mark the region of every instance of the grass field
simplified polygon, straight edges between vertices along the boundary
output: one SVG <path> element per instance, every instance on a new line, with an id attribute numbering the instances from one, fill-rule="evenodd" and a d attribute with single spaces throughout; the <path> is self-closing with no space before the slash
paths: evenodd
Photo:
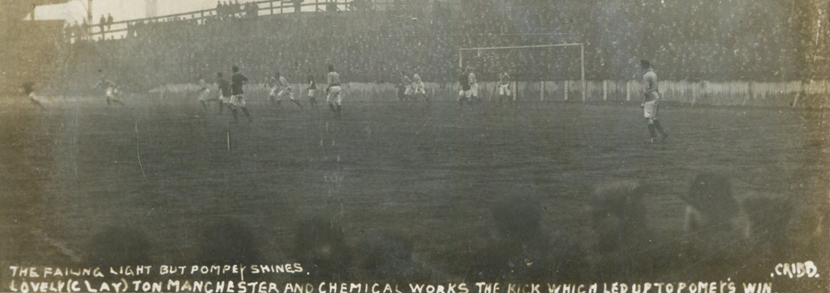
<path id="1" fill-rule="evenodd" d="M 647 132 L 640 108 L 633 104 L 592 104 L 553 102 L 523 102 L 517 110 L 503 109 L 491 103 L 461 110 L 451 102 L 435 102 L 429 110 L 391 102 L 344 102 L 342 119 L 334 120 L 326 108 L 302 110 L 285 102 L 282 110 L 252 97 L 249 107 L 255 122 L 232 124 L 229 112 L 219 115 L 214 103 L 207 114 L 193 97 L 169 97 L 164 101 L 144 96 L 133 96 L 126 107 L 108 106 L 100 97 L 49 102 L 43 111 L 19 97 L 1 100 L 0 153 L 0 260 L 9 263 L 52 264 L 177 264 L 237 262 L 275 264 L 300 262 L 319 277 L 344 279 L 397 278 L 440 280 L 482 277 L 592 278 L 623 269 L 596 252 L 597 234 L 591 228 L 591 190 L 606 181 L 629 180 L 653 187 L 644 199 L 648 211 L 643 229 L 651 231 L 657 246 L 639 251 L 659 258 L 647 271 L 631 275 L 658 279 L 685 279 L 697 276 L 767 276 L 778 259 L 792 261 L 825 258 L 814 253 L 827 247 L 826 242 L 815 243 L 812 234 L 827 211 L 827 131 L 820 128 L 829 122 L 819 111 L 781 108 L 683 107 L 666 104 L 661 109 L 662 123 L 671 136 L 665 144 L 646 145 Z M 768 195 L 793 201 L 792 217 L 769 214 L 786 222 L 789 243 L 775 259 L 745 259 L 743 268 L 718 258 L 716 252 L 683 258 L 682 245 L 696 236 L 683 233 L 684 204 L 679 195 L 687 193 L 692 179 L 703 170 L 728 176 L 736 198 Z M 530 266 L 534 257 L 541 272 L 517 272 L 512 266 Z M 759 242 L 747 246 L 725 245 L 731 250 L 751 251 Z"/>

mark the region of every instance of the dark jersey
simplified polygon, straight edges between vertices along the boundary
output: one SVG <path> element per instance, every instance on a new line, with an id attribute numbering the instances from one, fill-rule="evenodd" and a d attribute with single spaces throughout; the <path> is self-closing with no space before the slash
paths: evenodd
<path id="1" fill-rule="evenodd" d="M 227 97 L 231 96 L 231 92 L 230 85 L 224 78 L 219 78 L 218 83 L 219 88 L 221 92 L 222 97 Z"/>
<path id="2" fill-rule="evenodd" d="M 307 78 L 308 78 L 309 88 L 307 89 L 316 89 L 316 84 L 314 78 L 315 77 L 311 74 L 309 74 Z"/>
<path id="3" fill-rule="evenodd" d="M 463 72 L 459 78 L 459 83 L 460 83 L 463 90 L 470 90 L 471 88 L 469 82 L 469 74 L 465 72 L 464 74 Z"/>
<path id="4" fill-rule="evenodd" d="M 23 88 L 26 95 L 27 95 L 31 94 L 34 90 L 34 83 L 31 82 L 27 82 L 23 84 Z"/>
<path id="5" fill-rule="evenodd" d="M 232 83 L 231 84 L 231 91 L 232 95 L 239 95 L 244 93 L 243 90 L 243 84 L 245 84 L 248 80 L 245 76 L 239 73 L 234 73 L 231 79 Z"/>

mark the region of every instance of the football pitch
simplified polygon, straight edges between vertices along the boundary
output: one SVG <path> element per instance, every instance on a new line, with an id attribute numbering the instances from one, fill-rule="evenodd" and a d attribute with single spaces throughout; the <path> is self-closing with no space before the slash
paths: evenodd
<path id="1" fill-rule="evenodd" d="M 35 264 L 91 264 L 296 263 L 319 263 L 322 276 L 326 265 L 350 278 L 340 268 L 378 269 L 371 254 L 392 251 L 381 257 L 403 259 L 406 269 L 381 261 L 412 278 L 447 279 L 470 276 L 492 246 L 507 235 L 497 227 L 533 226 L 522 237 L 560 240 L 571 253 L 579 251 L 589 269 L 602 262 L 594 252 L 598 237 L 591 227 L 592 190 L 603 183 L 626 180 L 653 187 L 645 197 L 647 227 L 658 240 L 673 248 L 691 237 L 683 232 L 685 205 L 680 196 L 687 193 L 695 175 L 709 171 L 729 177 L 734 195 L 740 199 L 759 194 L 790 198 L 797 204 L 788 226 L 802 217 L 815 217 L 816 206 L 825 205 L 828 147 L 824 138 L 828 119 L 818 110 L 779 108 L 716 107 L 661 104 L 661 124 L 671 136 L 664 144 L 646 144 L 648 133 L 638 104 L 554 102 L 519 102 L 517 109 L 499 107 L 495 101 L 461 109 L 450 101 L 434 101 L 428 109 L 422 104 L 343 101 L 343 117 L 335 120 L 323 102 L 317 110 L 284 102 L 281 109 L 258 98 L 248 102 L 254 123 L 248 123 L 240 112 L 240 123 L 233 123 L 228 108 L 221 115 L 213 102 L 206 112 L 194 97 L 169 97 L 133 96 L 125 106 L 107 106 L 103 98 L 76 98 L 49 102 L 43 111 L 22 98 L 5 98 L 0 107 L 0 157 L 3 163 L 0 169 L 0 260 Z M 682 266 L 690 271 L 707 271 L 706 261 L 691 261 Z M 517 207 L 501 215 L 500 205 Z"/>

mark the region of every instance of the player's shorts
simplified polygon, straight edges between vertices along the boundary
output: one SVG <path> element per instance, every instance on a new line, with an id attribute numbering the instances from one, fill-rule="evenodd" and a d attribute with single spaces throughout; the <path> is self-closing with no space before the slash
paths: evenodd
<path id="1" fill-rule="evenodd" d="M 460 101 L 461 99 L 465 99 L 465 98 L 469 100 L 469 96 L 467 96 L 467 94 L 468 90 L 465 90 L 461 89 L 460 91 L 459 89 L 458 99 L 456 100 Z"/>
<path id="2" fill-rule="evenodd" d="M 290 87 L 286 87 L 284 88 L 283 88 L 278 92 L 276 96 L 278 101 L 279 100 L 284 96 L 288 96 L 290 100 L 294 100 L 293 92 L 292 92 Z"/>
<path id="3" fill-rule="evenodd" d="M 314 98 L 315 96 L 316 98 L 316 89 L 308 89 L 308 97 Z"/>
<path id="4" fill-rule="evenodd" d="M 470 94 L 474 97 L 478 97 L 478 85 L 476 84 L 472 84 L 470 87 Z"/>
<path id="5" fill-rule="evenodd" d="M 342 101 L 342 92 L 341 94 L 342 88 L 339 86 L 333 86 L 329 88 L 329 92 L 327 96 L 327 103 L 334 103 L 339 105 Z"/>
<path id="6" fill-rule="evenodd" d="M 644 117 L 647 119 L 657 120 L 658 110 L 658 105 L 659 103 L 657 99 L 650 101 L 644 103 L 643 107 L 644 113 Z"/>
<path id="7" fill-rule="evenodd" d="M 113 88 L 109 88 L 109 86 L 106 90 L 106 97 L 109 98 L 113 98 L 117 92 L 117 90 Z"/>
<path id="8" fill-rule="evenodd" d="M 424 87 L 418 87 L 414 89 L 414 93 L 417 94 L 426 94 L 425 89 Z"/>
<path id="9" fill-rule="evenodd" d="M 244 95 L 240 94 L 238 95 L 232 95 L 230 99 L 230 104 L 234 106 L 243 107 L 245 107 L 246 103 L 244 97 Z"/>
<path id="10" fill-rule="evenodd" d="M 200 94 L 199 95 L 199 101 L 205 101 L 209 100 L 209 98 L 210 90 L 206 88 L 206 89 L 201 90 Z"/>
<path id="11" fill-rule="evenodd" d="M 231 98 L 227 96 L 222 96 L 220 93 L 219 100 L 224 104 L 229 104 Z"/>
<path id="12" fill-rule="evenodd" d="M 500 85 L 499 86 L 499 95 L 503 95 L 510 96 L 511 94 L 509 84 L 502 84 Z"/>
<path id="13" fill-rule="evenodd" d="M 412 86 L 408 85 L 405 88 L 404 96 L 405 95 L 412 95 L 414 92 Z"/>
<path id="14" fill-rule="evenodd" d="M 271 87 L 269 91 L 269 96 L 276 96 L 276 95 L 278 91 L 279 87 L 274 86 L 276 87 Z"/>

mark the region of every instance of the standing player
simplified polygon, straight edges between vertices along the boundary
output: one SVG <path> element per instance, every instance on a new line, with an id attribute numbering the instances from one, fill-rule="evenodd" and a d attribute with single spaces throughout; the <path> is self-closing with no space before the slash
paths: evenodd
<path id="1" fill-rule="evenodd" d="M 25 82 L 23 85 L 23 89 L 25 94 L 29 97 L 30 101 L 35 104 L 41 108 L 45 110 L 46 109 L 36 96 L 34 92 L 34 83 L 32 82 Z"/>
<path id="2" fill-rule="evenodd" d="M 328 84 L 327 93 L 327 102 L 330 108 L 333 112 L 336 118 L 340 118 L 341 116 L 342 89 L 340 85 L 340 77 L 338 73 L 334 69 L 334 65 L 329 65 L 328 68 L 327 80 Z"/>
<path id="3" fill-rule="evenodd" d="M 500 80 L 499 89 L 499 100 L 500 106 L 505 99 L 509 102 L 511 107 L 514 106 L 514 99 L 511 95 L 510 84 L 510 78 L 506 71 L 499 76 Z"/>
<path id="4" fill-rule="evenodd" d="M 248 119 L 249 123 L 253 121 L 247 109 L 244 97 L 243 86 L 248 80 L 248 78 L 241 74 L 239 70 L 238 66 L 234 65 L 232 68 L 233 73 L 230 86 L 231 90 L 231 97 L 229 107 L 231 110 L 234 118 L 234 122 L 238 122 L 238 115 L 237 108 L 241 108 L 243 112 Z"/>
<path id="5" fill-rule="evenodd" d="M 416 101 L 422 98 L 428 106 L 430 103 L 429 99 L 426 95 L 425 88 L 425 86 L 421 78 L 417 73 L 413 77 L 412 87 L 413 89 L 414 97 L 415 101 Z"/>
<path id="6" fill-rule="evenodd" d="M 472 67 L 468 67 L 469 75 L 468 79 L 470 90 L 470 95 L 473 101 L 480 103 L 481 101 L 478 96 L 478 86 L 475 75 L 473 72 L 474 68 Z"/>
<path id="7" fill-rule="evenodd" d="M 274 76 L 270 76 L 267 72 L 266 74 L 267 78 L 264 86 L 268 89 L 269 96 L 269 100 L 271 104 L 275 104 L 275 103 L 279 106 L 281 106 L 279 100 L 276 99 L 276 96 L 278 88 L 277 84 L 277 80 Z"/>
<path id="8" fill-rule="evenodd" d="M 125 107 L 125 105 L 119 96 L 119 93 L 117 89 L 117 85 L 113 82 L 107 79 L 105 74 L 101 74 L 101 80 L 93 86 L 93 89 L 97 88 L 101 88 L 105 89 L 106 101 L 109 106 L 111 102 L 115 102 Z"/>
<path id="9" fill-rule="evenodd" d="M 280 104 L 283 96 L 288 96 L 289 100 L 298 106 L 302 109 L 304 107 L 294 97 L 290 85 L 287 81 L 283 75 L 282 77 L 278 70 L 275 74 L 275 78 L 277 79 L 277 89 L 278 89 L 276 97 L 278 106 Z"/>
<path id="10" fill-rule="evenodd" d="M 460 89 L 459 94 L 457 100 L 458 104 L 463 108 L 463 105 L 465 101 L 469 103 L 471 102 L 471 89 L 469 81 L 469 75 L 467 71 L 467 68 L 463 68 L 460 76 L 459 77 L 459 81 Z"/>
<path id="11" fill-rule="evenodd" d="M 230 83 L 223 78 L 222 72 L 218 72 L 217 75 L 218 92 L 220 101 L 219 100 L 219 105 L 220 113 L 222 113 L 225 105 L 229 105 L 230 101 L 231 93 Z"/>
<path id="12" fill-rule="evenodd" d="M 405 72 L 402 72 L 402 81 L 401 81 L 404 88 L 404 95 L 403 100 L 406 101 L 410 101 L 412 100 L 413 92 L 413 84 L 411 79 L 407 76 Z"/>
<path id="13" fill-rule="evenodd" d="M 656 73 L 655 73 L 648 60 L 641 60 L 640 64 L 643 71 L 643 81 L 642 83 L 644 95 L 644 100 L 641 106 L 644 110 L 644 114 L 650 135 L 650 142 L 653 143 L 657 140 L 657 135 L 655 132 L 655 128 L 661 135 L 661 141 L 665 141 L 668 137 L 668 135 L 662 128 L 658 120 L 658 111 L 659 99 L 660 99 Z"/>
<path id="14" fill-rule="evenodd" d="M 308 88 L 308 92 L 309 102 L 312 108 L 315 109 L 317 108 L 316 93 L 316 84 L 314 79 L 314 75 L 312 73 L 311 68 L 308 68 L 307 73 Z"/>

